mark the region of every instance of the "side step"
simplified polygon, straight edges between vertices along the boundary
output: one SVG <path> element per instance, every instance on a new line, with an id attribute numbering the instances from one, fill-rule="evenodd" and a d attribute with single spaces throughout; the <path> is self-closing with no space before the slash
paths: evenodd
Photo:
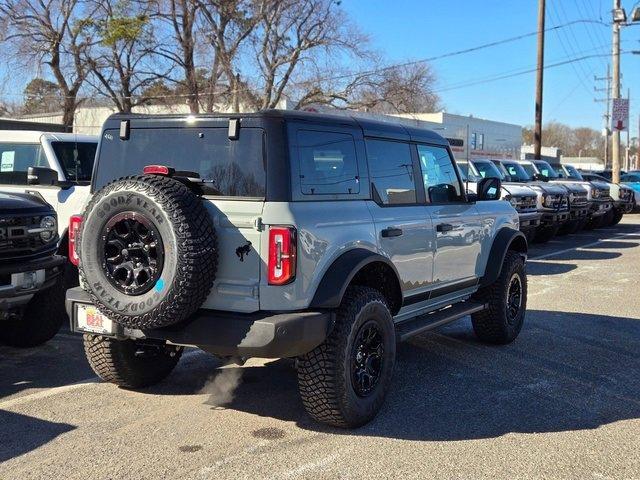
<path id="1" fill-rule="evenodd" d="M 471 314 L 485 309 L 486 305 L 467 301 L 456 304 L 452 306 L 419 316 L 411 320 L 404 322 L 397 326 L 396 334 L 399 341 L 405 341 L 414 336 L 429 330 L 433 329 Z"/>

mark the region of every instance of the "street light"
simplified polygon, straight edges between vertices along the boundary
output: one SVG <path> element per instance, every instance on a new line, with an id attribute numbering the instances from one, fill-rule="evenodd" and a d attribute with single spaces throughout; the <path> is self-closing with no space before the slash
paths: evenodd
<path id="1" fill-rule="evenodd" d="M 640 6 L 636 6 L 632 11 L 631 20 L 633 22 L 640 22 Z"/>

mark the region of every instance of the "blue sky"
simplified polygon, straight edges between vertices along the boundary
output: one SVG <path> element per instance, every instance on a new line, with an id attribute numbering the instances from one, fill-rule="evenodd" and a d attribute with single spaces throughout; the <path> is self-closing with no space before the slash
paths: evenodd
<path id="1" fill-rule="evenodd" d="M 535 31 L 537 27 L 537 0 L 343 0 L 342 5 L 390 63 L 426 58 Z M 446 111 L 526 125 L 533 124 L 534 108 L 535 73 L 461 88 L 447 89 L 479 79 L 536 68 L 536 37 L 531 37 L 479 51 L 431 62 L 438 79 L 437 87 Z M 593 101 L 596 95 L 594 75 L 604 78 L 609 57 L 603 56 L 545 70 L 544 121 L 555 120 L 574 126 L 585 126 L 602 129 L 604 105 Z M 610 53 L 611 27 L 594 24 L 577 24 L 547 33 L 545 63 L 549 64 L 584 56 Z M 584 19 L 610 21 L 611 0 L 547 0 L 547 27 Z M 640 55 L 623 55 L 621 59 L 625 97 L 627 87 L 636 88 L 631 92 L 632 106 L 632 124 L 637 126 L 640 100 Z M 640 25 L 622 29 L 622 49 L 640 50 Z M 629 16 L 635 1 L 622 0 Z"/>

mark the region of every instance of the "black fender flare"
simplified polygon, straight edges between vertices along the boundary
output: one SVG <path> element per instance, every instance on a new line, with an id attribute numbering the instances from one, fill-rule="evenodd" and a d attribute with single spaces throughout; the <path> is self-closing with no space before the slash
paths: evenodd
<path id="1" fill-rule="evenodd" d="M 399 277 L 397 270 L 393 263 L 387 258 L 379 254 L 369 250 L 361 248 L 355 248 L 344 253 L 334 260 L 325 273 L 316 290 L 315 294 L 309 308 L 337 308 L 340 304 L 347 288 L 353 279 L 360 270 L 366 266 L 374 262 L 382 262 L 392 269 L 398 282 L 398 286 L 400 286 Z"/>
<path id="2" fill-rule="evenodd" d="M 488 258 L 484 276 L 480 280 L 479 286 L 484 287 L 490 285 L 496 281 L 500 274 L 505 257 L 508 250 L 514 250 L 520 253 L 526 258 L 528 247 L 527 241 L 525 236 L 521 231 L 506 227 L 502 227 L 498 232 L 494 239 Z"/>

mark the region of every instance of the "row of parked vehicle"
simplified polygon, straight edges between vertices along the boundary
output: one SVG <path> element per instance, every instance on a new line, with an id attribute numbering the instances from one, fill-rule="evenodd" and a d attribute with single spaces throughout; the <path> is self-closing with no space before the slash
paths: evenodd
<path id="1" fill-rule="evenodd" d="M 556 235 L 572 234 L 582 229 L 588 230 L 618 224 L 625 213 L 629 213 L 640 205 L 640 192 L 635 193 L 633 187 L 622 184 L 615 184 L 605 177 L 606 171 L 598 173 L 580 171 L 573 166 L 558 163 L 553 165 L 544 160 L 482 159 L 474 159 L 469 162 L 458 162 L 458 166 L 465 179 L 468 190 L 476 192 L 477 182 L 484 178 L 497 178 L 501 180 L 501 199 L 510 202 L 519 214 L 520 228 L 530 242 L 543 243 L 548 241 Z M 624 173 L 622 180 L 628 179 L 629 175 Z"/>
<path id="2" fill-rule="evenodd" d="M 315 420 L 339 427 L 358 427 L 375 417 L 391 384 L 397 342 L 469 315 L 477 338 L 491 344 L 507 344 L 517 337 L 525 320 L 527 293 L 526 263 L 529 240 L 545 242 L 555 235 L 619 222 L 623 214 L 635 206 L 631 189 L 584 175 L 569 167 L 539 161 L 479 160 L 457 163 L 447 140 L 434 132 L 404 124 L 306 112 L 270 111 L 232 116 L 167 116 L 115 115 L 106 120 L 100 139 L 75 135 L 32 132 L 0 132 L 0 286 L 0 341 L 15 346 L 34 346 L 54 336 L 68 315 L 72 331 L 82 333 L 86 356 L 97 376 L 125 388 L 141 388 L 160 382 L 170 374 L 187 345 L 226 358 L 295 358 L 302 403 Z"/>

